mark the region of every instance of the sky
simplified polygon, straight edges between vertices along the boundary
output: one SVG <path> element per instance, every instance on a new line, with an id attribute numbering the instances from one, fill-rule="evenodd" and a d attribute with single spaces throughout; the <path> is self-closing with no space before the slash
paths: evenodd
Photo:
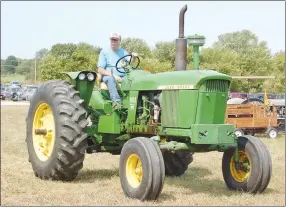
<path id="1" fill-rule="evenodd" d="M 109 34 L 114 31 L 119 32 L 123 37 L 135 37 L 144 39 L 151 48 L 159 41 L 171 41 L 177 38 L 179 33 L 179 13 L 181 8 L 187 4 L 188 8 L 185 14 L 185 36 L 195 34 L 203 34 L 206 38 L 206 43 L 204 47 L 210 47 L 217 39 L 220 34 L 238 31 L 245 29 L 249 30 L 257 35 L 259 41 L 266 41 L 273 54 L 281 50 L 285 51 L 285 1 L 279 1 L 276 2 L 272 1 L 218 1 L 210 2 L 204 1 L 200 2 L 190 1 L 185 2 L 179 1 L 159 1 L 155 2 L 147 1 L 119 1 L 115 2 L 85 1 L 45 1 L 41 2 L 25 1 L 18 2 L 12 1 L 1 1 L 1 58 L 4 59 L 11 54 L 21 58 L 33 58 L 36 51 L 45 48 L 50 49 L 52 45 L 59 43 L 75 43 L 84 42 L 104 48 L 108 46 Z"/>

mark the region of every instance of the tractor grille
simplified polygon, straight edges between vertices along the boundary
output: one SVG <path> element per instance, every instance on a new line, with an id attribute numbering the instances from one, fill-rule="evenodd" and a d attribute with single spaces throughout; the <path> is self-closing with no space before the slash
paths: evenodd
<path id="1" fill-rule="evenodd" d="M 229 81 L 223 80 L 208 80 L 201 86 L 200 91 L 203 92 L 228 92 L 229 85 Z"/>

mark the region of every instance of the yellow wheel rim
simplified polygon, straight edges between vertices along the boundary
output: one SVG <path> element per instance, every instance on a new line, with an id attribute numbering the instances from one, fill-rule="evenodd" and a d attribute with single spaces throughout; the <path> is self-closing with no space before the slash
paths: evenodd
<path id="1" fill-rule="evenodd" d="M 239 182 L 243 182 L 247 180 L 250 174 L 251 167 L 250 169 L 251 164 L 250 162 L 249 155 L 244 151 L 239 151 L 239 162 L 242 163 L 242 164 L 244 168 L 243 170 L 241 169 L 236 169 L 234 159 L 234 155 L 231 159 L 230 166 L 230 171 L 232 176 L 235 181 Z"/>
<path id="2" fill-rule="evenodd" d="M 47 161 L 50 157 L 52 153 L 54 147 L 55 137 L 55 127 L 53 113 L 49 105 L 45 103 L 41 103 L 36 110 L 34 115 L 33 124 L 32 135 L 33 133 L 33 143 L 34 149 L 38 158 L 42 161 Z"/>
<path id="3" fill-rule="evenodd" d="M 143 171 L 143 170 L 140 158 L 135 154 L 131 154 L 128 158 L 126 164 L 126 174 L 127 180 L 129 184 L 132 188 L 137 188 L 140 184 L 142 179 Z"/>

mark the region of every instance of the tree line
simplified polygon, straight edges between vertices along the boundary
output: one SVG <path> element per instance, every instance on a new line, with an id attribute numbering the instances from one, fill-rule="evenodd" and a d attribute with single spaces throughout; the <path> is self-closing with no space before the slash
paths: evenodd
<path id="1" fill-rule="evenodd" d="M 266 41 L 259 41 L 257 36 L 249 30 L 243 30 L 230 33 L 226 33 L 218 36 L 218 40 L 209 47 L 202 48 L 200 52 L 200 69 L 214 69 L 220 72 L 233 76 L 245 76 L 252 75 L 259 76 L 274 75 L 276 80 L 268 79 L 257 80 L 249 82 L 244 79 L 240 80 L 234 79 L 231 86 L 231 91 L 247 92 L 250 88 L 250 92 L 264 92 L 264 90 L 273 93 L 284 93 L 285 89 L 285 50 L 272 55 Z M 50 50 L 43 48 L 36 53 L 37 71 L 37 79 L 43 81 L 52 79 L 65 78 L 64 72 L 70 71 L 89 70 L 95 71 L 97 66 L 98 56 L 102 48 L 82 42 L 78 44 L 68 43 L 63 44 L 59 43 L 52 46 Z M 138 38 L 123 38 L 120 46 L 124 48 L 129 52 L 137 52 L 140 57 L 140 68 L 149 68 L 152 73 L 171 71 L 175 68 L 175 41 L 165 41 L 157 42 L 154 49 L 151 49 L 147 43 L 142 39 Z M 26 80 L 33 80 L 34 75 L 34 65 L 35 59 L 24 60 L 10 55 L 6 60 L 1 60 L 1 70 L 2 74 L 11 74 L 16 73 L 25 75 Z M 188 47 L 187 61 L 188 61 L 187 69 L 193 69 L 193 54 L 192 47 Z"/>

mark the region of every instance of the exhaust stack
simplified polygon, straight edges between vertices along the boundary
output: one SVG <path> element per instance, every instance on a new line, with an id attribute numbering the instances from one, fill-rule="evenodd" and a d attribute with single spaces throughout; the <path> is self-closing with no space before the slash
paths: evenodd
<path id="1" fill-rule="evenodd" d="M 187 10 L 187 5 L 186 5 L 181 9 L 179 17 L 179 36 L 176 40 L 176 48 L 175 67 L 175 71 L 181 71 L 186 70 L 187 62 L 187 40 L 184 36 L 184 15 Z"/>

